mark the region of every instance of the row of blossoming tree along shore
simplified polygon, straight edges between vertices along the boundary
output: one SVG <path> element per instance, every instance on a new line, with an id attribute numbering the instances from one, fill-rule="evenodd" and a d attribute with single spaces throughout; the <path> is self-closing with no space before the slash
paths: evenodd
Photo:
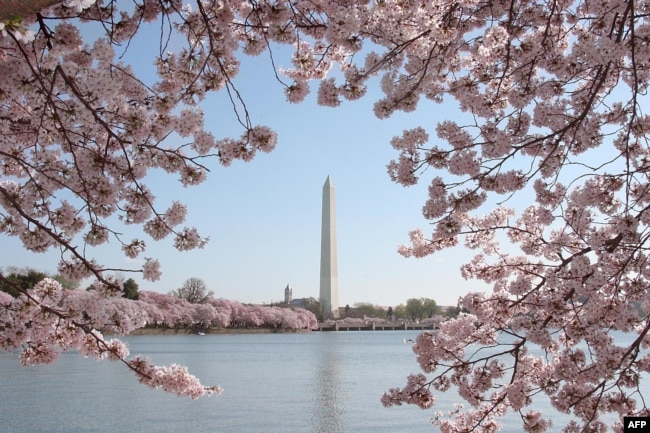
<path id="1" fill-rule="evenodd" d="M 139 291 L 137 300 L 124 297 L 112 297 L 103 303 L 103 310 L 88 309 L 87 306 L 100 303 L 102 295 L 93 290 L 78 290 L 62 290 L 59 306 L 66 308 L 81 304 L 87 308 L 83 310 L 87 324 L 102 331 L 123 335 L 140 328 L 168 328 L 201 330 L 213 327 L 222 328 L 265 328 L 285 330 L 317 329 L 317 319 L 313 313 L 304 309 L 250 304 L 243 304 L 237 301 L 208 297 L 200 303 L 192 303 L 172 295 L 149 291 Z M 25 298 L 20 296 L 16 298 L 0 290 L 0 304 L 7 306 L 12 305 L 17 308 L 25 303 Z M 46 356 L 56 356 L 55 352 Z M 44 354 L 42 349 L 38 355 Z"/>
<path id="2" fill-rule="evenodd" d="M 172 296 L 155 292 L 143 291 L 133 307 L 135 314 L 138 310 L 147 315 L 147 325 L 152 326 L 207 328 L 211 327 L 232 328 L 264 328 L 294 330 L 317 328 L 317 321 L 314 314 L 304 309 L 298 308 L 293 309 L 273 306 L 243 304 L 232 300 L 208 298 L 205 302 L 197 304 L 190 303 Z"/>

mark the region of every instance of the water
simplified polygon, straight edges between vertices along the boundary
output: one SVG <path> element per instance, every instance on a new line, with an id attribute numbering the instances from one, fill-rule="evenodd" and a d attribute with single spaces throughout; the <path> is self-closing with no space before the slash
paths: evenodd
<path id="1" fill-rule="evenodd" d="M 403 344 L 403 339 L 416 337 L 416 331 L 340 332 L 292 334 L 247 334 L 160 336 L 134 336 L 126 338 L 132 353 L 147 354 L 157 364 L 184 364 L 207 385 L 220 385 L 225 389 L 222 395 L 193 401 L 148 388 L 138 383 L 131 372 L 122 365 L 106 361 L 98 362 L 72 354 L 63 354 L 55 364 L 28 368 L 19 366 L 15 355 L 0 352 L 0 431 L 16 433 L 124 433 L 202 433 L 206 432 L 263 433 L 432 432 L 429 420 L 432 414 L 414 407 L 383 408 L 379 400 L 382 392 L 393 386 L 403 386 L 407 375 L 418 370 L 410 346 Z"/>
<path id="2" fill-rule="evenodd" d="M 158 336 L 134 336 L 126 338 L 132 353 L 148 354 L 155 363 L 167 365 L 174 363 L 185 365 L 207 385 L 220 385 L 225 389 L 222 395 L 193 401 L 140 385 L 130 371 L 123 365 L 107 361 L 97 362 L 72 353 L 64 355 L 52 366 L 20 367 L 15 355 L 0 352 L 0 432 L 15 433 L 280 433 L 420 433 L 436 431 L 429 422 L 434 410 L 423 411 L 411 406 L 384 408 L 379 400 L 382 393 L 392 387 L 403 387 L 407 374 L 420 372 L 411 349 L 403 340 L 417 337 L 418 331 L 321 332 L 297 334 L 245 334 Z M 446 413 L 459 398 L 450 393 L 438 397 L 436 408 Z M 518 417 L 503 421 L 505 432 L 518 432 L 521 428 Z"/>

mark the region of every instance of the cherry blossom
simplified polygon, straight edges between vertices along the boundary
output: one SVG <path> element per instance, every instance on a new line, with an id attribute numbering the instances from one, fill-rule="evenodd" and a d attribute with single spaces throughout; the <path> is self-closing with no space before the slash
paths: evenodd
<path id="1" fill-rule="evenodd" d="M 256 306 L 248 307 L 229 301 L 199 304 L 193 304 L 170 295 L 165 295 L 153 292 L 141 292 L 139 301 L 128 300 L 109 290 L 114 286 L 96 283 L 90 291 L 72 290 L 63 291 L 58 281 L 46 278 L 16 298 L 0 291 L 0 324 L 3 330 L 0 346 L 5 350 L 19 350 L 19 361 L 25 365 L 50 363 L 56 360 L 61 352 L 74 350 L 83 356 L 98 360 L 105 359 L 122 362 L 135 372 L 139 381 L 150 386 L 193 398 L 221 392 L 221 387 L 206 387 L 183 366 L 174 365 L 168 367 L 152 365 L 146 358 L 139 355 L 131 357 L 127 345 L 117 338 L 106 339 L 103 334 L 125 335 L 144 326 L 156 326 L 194 328 L 208 328 L 212 326 L 229 326 L 233 323 L 247 323 L 255 327 L 266 326 L 288 329 L 312 329 L 317 326 L 315 316 L 306 310 Z M 234 310 L 238 310 L 238 316 L 230 316 Z M 250 321 L 251 314 L 256 314 L 256 320 Z M 231 308 L 235 303 L 239 308 Z"/>
<path id="2" fill-rule="evenodd" d="M 0 235 L 17 237 L 28 251 L 61 250 L 60 274 L 70 279 L 95 278 L 99 283 L 96 297 L 53 301 L 48 282 L 12 300 L 2 297 L 3 348 L 25 347 L 20 358 L 25 362 L 51 362 L 56 356 L 55 347 L 83 347 L 89 356 L 124 353 L 117 343 L 92 345 L 102 339 L 90 325 L 109 319 L 96 309 L 116 291 L 105 267 L 93 258 L 92 247 L 116 240 L 127 257 L 145 255 L 144 276 L 155 281 L 162 272 L 147 239 L 123 239 L 120 224 L 138 227 L 155 242 L 171 241 L 180 251 L 202 247 L 207 241 L 196 228 L 182 226 L 186 213 L 181 203 L 160 210 L 146 174 L 161 169 L 188 187 L 205 181 L 211 161 L 227 166 L 237 159 L 247 161 L 274 148 L 278 138 L 269 126 L 254 125 L 234 83 L 241 56 L 268 53 L 273 60 L 275 45 L 285 45 L 292 53 L 289 66 L 275 71 L 289 103 L 300 103 L 316 88 L 318 103 L 334 107 L 362 96 L 377 82 L 382 93 L 373 105 L 378 118 L 419 109 L 425 100 L 459 110 L 463 115 L 410 129 L 389 142 L 398 154 L 387 166 L 390 178 L 407 187 L 424 181 L 430 187 L 421 212 L 432 228 L 411 230 L 409 244 L 398 248 L 404 256 L 424 257 L 462 244 L 474 254 L 460 270 L 463 277 L 484 282 L 485 291 L 465 294 L 460 304 L 468 313 L 441 325 L 440 332 L 423 334 L 412 348 L 425 374 L 411 375 L 405 388 L 388 391 L 383 403 L 435 407 L 436 393 L 455 391 L 469 404 L 435 421 L 443 432 L 496 431 L 501 416 L 514 413 L 526 432 L 551 429 L 550 416 L 531 409 L 537 399 L 548 398 L 555 409 L 574 418 L 565 426 L 552 426 L 567 432 L 605 430 L 602 414 L 649 415 L 637 385 L 648 368 L 650 312 L 648 249 L 650 214 L 648 183 L 650 117 L 644 113 L 650 76 L 648 1 L 427 1 L 200 1 L 184 7 L 178 0 L 101 1 L 67 0 L 16 21 L 5 18 L 0 29 Z M 153 55 L 157 77 L 145 83 L 117 53 L 130 45 L 143 22 L 169 22 L 174 44 L 162 42 Z M 200 105 L 209 92 L 223 91 L 231 97 L 241 136 L 227 137 L 206 129 Z M 157 370 L 142 358 L 132 362 L 143 382 L 196 397 L 198 387 L 180 366 Z M 259 322 L 262 312 L 220 301 L 225 308 L 214 316 L 205 309 L 195 316 L 172 302 L 165 304 L 181 324 L 201 320 L 234 321 L 245 326 Z M 265 311 L 274 327 L 295 323 L 275 310 Z M 627 332 L 635 336 L 627 346 L 618 346 L 612 332 Z M 99 28 L 97 40 L 83 40 L 82 26 Z M 172 322 L 157 306 L 156 321 Z M 540 347 L 546 356 L 531 356 L 530 346 Z M 66 322 L 52 333 L 51 319 Z"/>
<path id="3" fill-rule="evenodd" d="M 145 310 L 147 324 L 172 328 L 181 327 L 185 328 L 197 327 L 201 328 L 218 327 L 224 328 L 233 327 L 243 327 L 254 328 L 263 327 L 277 329 L 297 330 L 304 329 L 309 330 L 318 328 L 315 314 L 300 308 L 293 309 L 258 305 L 246 305 L 231 300 L 207 298 L 203 303 L 191 303 L 171 295 L 147 291 L 142 291 L 137 302 L 133 308 L 139 308 Z M 135 309 L 132 314 L 136 313 Z"/>
<path id="4" fill-rule="evenodd" d="M 0 320 L 3 330 L 1 343 L 3 350 L 19 350 L 19 361 L 26 366 L 53 362 L 62 351 L 75 350 L 83 356 L 122 362 L 135 372 L 141 382 L 186 396 L 196 398 L 202 395 L 219 392 L 219 388 L 206 388 L 185 369 L 157 367 L 141 362 L 138 357 L 130 360 L 127 346 L 118 339 L 107 340 L 98 329 L 125 335 L 146 323 L 147 315 L 145 309 L 140 308 L 135 302 L 96 291 L 63 291 L 60 284 L 54 280 L 47 278 L 40 282 L 32 289 L 15 298 L 3 294 L 1 298 Z"/>

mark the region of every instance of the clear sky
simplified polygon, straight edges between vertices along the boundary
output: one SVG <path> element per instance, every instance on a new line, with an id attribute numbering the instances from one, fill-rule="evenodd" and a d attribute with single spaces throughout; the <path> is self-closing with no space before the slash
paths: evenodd
<path id="1" fill-rule="evenodd" d="M 161 280 L 153 283 L 140 279 L 138 274 L 122 273 L 126 277 L 135 277 L 142 290 L 165 292 L 180 287 L 188 277 L 202 278 L 215 296 L 251 303 L 281 302 L 286 284 L 292 285 L 294 297 L 319 297 L 321 191 L 327 176 L 331 176 L 336 192 L 338 247 L 339 297 L 341 305 L 367 302 L 383 306 L 394 306 L 414 297 L 431 297 L 440 305 L 455 305 L 458 297 L 470 290 L 484 289 L 480 283 L 464 281 L 458 267 L 471 258 L 471 252 L 459 248 L 423 259 L 405 259 L 397 253 L 398 244 L 407 243 L 409 230 L 422 227 L 426 233 L 431 231 L 421 214 L 426 195 L 428 176 L 417 187 L 405 188 L 391 182 L 385 167 L 397 155 L 388 142 L 406 128 L 423 125 L 435 140 L 435 123 L 458 113 L 454 105 L 438 105 L 422 102 L 416 113 L 395 115 L 387 120 L 375 119 L 371 106 L 379 96 L 379 87 L 376 82 L 364 99 L 334 109 L 317 107 L 315 91 L 302 104 L 292 105 L 285 102 L 282 86 L 276 81 L 267 57 L 244 59 L 236 84 L 244 99 L 254 124 L 266 124 L 279 133 L 277 149 L 269 154 L 260 154 L 250 163 L 238 162 L 225 169 L 214 160 L 207 162 L 211 171 L 206 182 L 196 187 L 183 188 L 175 178 L 156 173 L 150 177 L 149 186 L 157 197 L 159 209 L 164 210 L 172 200 L 180 200 L 188 205 L 188 225 L 196 227 L 211 240 L 204 249 L 180 253 L 172 247 L 172 238 L 157 242 L 138 232 L 124 236 L 127 241 L 136 235 L 147 241 L 148 250 L 143 256 L 159 258 L 163 273 Z M 23 251 L 16 240 L 1 237 L 0 262 L 2 266 L 31 267 L 55 274 L 59 253 L 31 254 Z M 225 94 L 221 92 L 203 103 L 207 127 L 218 137 L 239 136 L 241 132 Z M 138 263 L 129 263 L 115 241 L 93 252 L 102 265 L 117 268 L 138 267 Z M 127 58 L 136 59 L 135 67 L 146 72 L 152 61 L 134 42 Z M 287 59 L 277 55 L 278 66 L 290 67 Z M 146 48 L 148 35 L 144 33 L 140 40 Z M 157 45 L 157 36 L 152 36 L 148 43 Z"/>

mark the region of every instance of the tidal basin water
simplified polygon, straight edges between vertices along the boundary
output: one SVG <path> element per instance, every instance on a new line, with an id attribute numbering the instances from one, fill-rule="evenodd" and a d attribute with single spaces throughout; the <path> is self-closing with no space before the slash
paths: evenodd
<path id="1" fill-rule="evenodd" d="M 357 331 L 290 334 L 242 334 L 158 336 L 133 336 L 125 338 L 133 354 L 147 354 L 156 364 L 184 364 L 207 385 L 220 385 L 225 389 L 222 395 L 193 401 L 140 385 L 127 367 L 114 362 L 85 359 L 75 353 L 66 353 L 53 365 L 21 368 L 14 354 L 0 352 L 0 432 L 15 433 L 282 433 L 367 433 L 398 432 L 413 433 L 438 431 L 428 423 L 435 412 L 408 406 L 385 408 L 380 403 L 380 395 L 391 387 L 403 387 L 407 374 L 420 372 L 409 344 L 404 344 L 404 339 L 415 338 L 417 331 Z M 453 408 L 454 396 L 439 396 L 440 409 L 446 411 Z M 516 432 L 521 429 L 506 422 L 504 432 Z"/>

